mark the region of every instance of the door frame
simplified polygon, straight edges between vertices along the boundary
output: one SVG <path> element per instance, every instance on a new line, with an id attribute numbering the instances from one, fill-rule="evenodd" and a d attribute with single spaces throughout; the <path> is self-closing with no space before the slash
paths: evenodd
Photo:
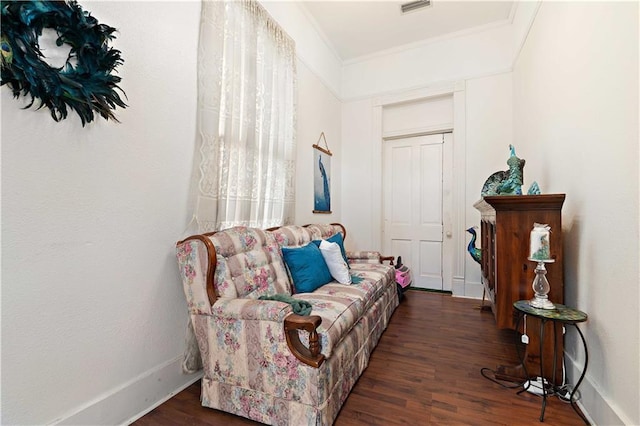
<path id="1" fill-rule="evenodd" d="M 383 108 L 402 103 L 424 100 L 452 94 L 454 107 L 453 122 L 427 128 L 412 129 L 411 134 L 420 133 L 439 133 L 454 132 L 451 163 L 452 165 L 449 178 L 451 191 L 447 196 L 449 205 L 447 207 L 450 215 L 443 240 L 448 240 L 448 244 L 443 244 L 443 291 L 449 291 L 458 296 L 465 296 L 465 264 L 464 260 L 465 248 L 465 185 L 466 181 L 465 164 L 466 134 L 465 129 L 465 81 L 444 84 L 441 86 L 421 89 L 374 99 L 372 106 L 372 170 L 380 170 L 379 178 L 372 180 L 372 241 L 375 248 L 382 249 L 383 216 L 382 211 L 384 207 L 382 193 L 383 139 L 399 135 L 383 134 Z M 443 210 L 446 196 L 443 192 Z M 446 237 L 450 231 L 451 238 Z"/>

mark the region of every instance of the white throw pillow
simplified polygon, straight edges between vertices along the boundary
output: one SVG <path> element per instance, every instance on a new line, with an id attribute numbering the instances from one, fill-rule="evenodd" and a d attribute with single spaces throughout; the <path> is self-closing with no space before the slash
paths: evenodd
<path id="1" fill-rule="evenodd" d="M 332 277 L 341 284 L 351 284 L 352 282 L 348 266 L 344 260 L 341 252 L 340 247 L 337 243 L 324 240 L 322 240 L 319 247 L 322 255 L 326 263 Z"/>

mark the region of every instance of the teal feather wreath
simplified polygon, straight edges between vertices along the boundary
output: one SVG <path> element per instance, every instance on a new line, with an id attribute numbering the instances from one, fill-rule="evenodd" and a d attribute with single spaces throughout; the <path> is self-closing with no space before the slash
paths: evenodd
<path id="1" fill-rule="evenodd" d="M 9 1 L 1 0 L 1 29 L 0 52 L 2 56 L 1 71 L 1 85 L 7 84 L 15 98 L 30 96 L 32 101 L 24 108 L 30 108 L 38 98 L 40 104 L 37 108 L 48 107 L 55 122 L 67 118 L 69 108 L 79 115 L 83 125 L 93 121 L 95 112 L 105 119 L 117 120 L 113 112 L 116 107 L 127 108 L 116 89 L 126 95 L 118 85 L 122 78 L 112 74 L 123 61 L 120 51 L 109 47 L 108 42 L 114 39 L 115 28 L 100 23 L 74 1 Z M 54 29 L 57 33 L 56 46 L 65 44 L 71 47 L 66 63 L 60 68 L 52 67 L 45 61 L 38 42 L 44 28 Z"/>

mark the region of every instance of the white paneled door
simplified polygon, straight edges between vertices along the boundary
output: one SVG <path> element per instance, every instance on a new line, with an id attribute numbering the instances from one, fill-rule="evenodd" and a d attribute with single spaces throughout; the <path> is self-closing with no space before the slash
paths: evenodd
<path id="1" fill-rule="evenodd" d="M 412 269 L 414 287 L 443 290 L 443 242 L 446 233 L 450 238 L 450 233 L 445 231 L 445 217 L 450 214 L 443 209 L 443 196 L 450 193 L 444 169 L 450 156 L 452 141 L 452 133 L 444 133 L 383 141 L 383 175 L 384 222 L 383 249 L 385 254 L 402 257 L 403 263 Z"/>

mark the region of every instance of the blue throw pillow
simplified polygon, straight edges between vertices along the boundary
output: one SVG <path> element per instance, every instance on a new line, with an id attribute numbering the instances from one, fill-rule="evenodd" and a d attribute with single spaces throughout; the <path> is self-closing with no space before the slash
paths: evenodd
<path id="1" fill-rule="evenodd" d="M 344 260 L 347 264 L 348 267 L 350 268 L 349 262 L 346 253 L 344 246 L 344 241 L 341 233 L 336 233 L 336 234 L 326 240 L 326 241 L 331 242 L 337 243 L 340 248 L 341 253 Z M 321 240 L 313 240 L 312 242 L 319 248 L 320 244 Z"/>
<path id="2" fill-rule="evenodd" d="M 282 250 L 283 257 L 291 275 L 296 293 L 302 293 L 311 292 L 320 287 L 332 281 L 332 277 L 319 248 L 314 244 L 310 244 L 297 248 L 291 248 L 283 247 Z"/>

